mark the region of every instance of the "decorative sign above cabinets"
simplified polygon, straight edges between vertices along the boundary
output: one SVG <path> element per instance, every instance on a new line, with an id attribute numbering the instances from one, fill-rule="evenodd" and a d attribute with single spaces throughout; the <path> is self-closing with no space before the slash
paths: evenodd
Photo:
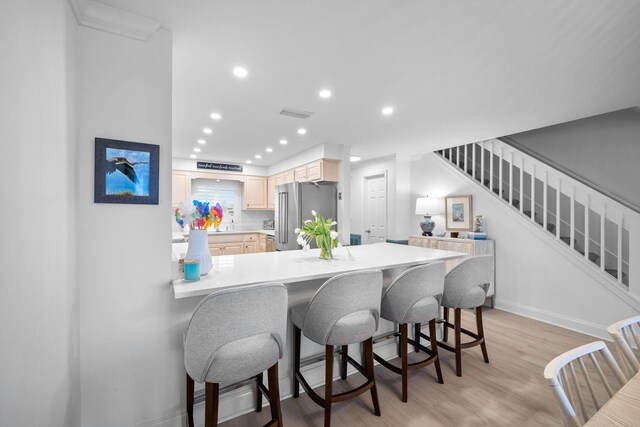
<path id="1" fill-rule="evenodd" d="M 200 169 L 216 170 L 236 172 L 243 172 L 243 166 L 239 165 L 227 164 L 197 161 L 197 168 Z"/>

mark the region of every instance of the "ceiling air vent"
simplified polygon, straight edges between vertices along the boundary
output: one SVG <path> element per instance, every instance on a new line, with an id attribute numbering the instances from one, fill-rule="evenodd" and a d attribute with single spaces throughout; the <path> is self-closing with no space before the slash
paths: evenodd
<path id="1" fill-rule="evenodd" d="M 305 119 L 310 117 L 313 113 L 314 112 L 310 112 L 302 110 L 297 110 L 284 107 L 280 113 L 282 115 Z"/>

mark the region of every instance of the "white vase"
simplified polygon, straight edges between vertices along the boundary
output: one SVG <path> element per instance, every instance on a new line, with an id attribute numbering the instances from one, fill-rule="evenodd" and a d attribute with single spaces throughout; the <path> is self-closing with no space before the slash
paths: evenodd
<path id="1" fill-rule="evenodd" d="M 200 261 L 200 275 L 206 275 L 212 268 L 212 258 L 208 246 L 208 241 L 207 230 L 197 229 L 191 229 L 189 233 L 188 249 L 184 259 L 187 260 Z"/>

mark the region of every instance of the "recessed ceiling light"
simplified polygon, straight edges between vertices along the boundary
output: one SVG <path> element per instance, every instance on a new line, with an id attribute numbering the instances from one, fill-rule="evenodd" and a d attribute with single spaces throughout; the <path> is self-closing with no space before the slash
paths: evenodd
<path id="1" fill-rule="evenodd" d="M 213 132 L 214 131 L 210 128 L 203 128 L 203 132 L 206 134 L 212 134 Z"/>
<path id="2" fill-rule="evenodd" d="M 387 116 L 392 114 L 394 111 L 393 107 L 389 106 L 382 108 L 382 114 Z"/>
<path id="3" fill-rule="evenodd" d="M 332 92 L 331 91 L 327 89 L 322 89 L 324 90 L 320 90 L 319 95 L 322 98 L 326 99 L 331 97 L 332 96 Z"/>
<path id="4" fill-rule="evenodd" d="M 355 156 L 350 156 L 350 162 L 357 162 L 361 160 L 361 157 Z"/>
<path id="5" fill-rule="evenodd" d="M 220 182 L 220 179 L 216 179 L 216 182 Z"/>
<path id="6" fill-rule="evenodd" d="M 193 151 L 198 153 L 201 152 L 201 149 L 196 147 L 196 148 L 193 149 Z"/>
<path id="7" fill-rule="evenodd" d="M 246 160 L 247 165 L 248 164 L 251 164 L 253 162 L 250 160 Z"/>
<path id="8" fill-rule="evenodd" d="M 248 76 L 248 70 L 242 67 L 236 67 L 233 69 L 233 73 L 236 77 L 240 78 L 244 78 Z"/>
<path id="9" fill-rule="evenodd" d="M 297 130 L 297 133 L 301 135 L 303 135 L 307 133 L 307 130 L 303 128 L 301 128 Z"/>
<path id="10" fill-rule="evenodd" d="M 274 152 L 273 151 L 273 149 L 269 147 L 268 147 L 264 150 L 268 153 Z"/>
<path id="11" fill-rule="evenodd" d="M 256 159 L 260 159 L 263 157 L 259 154 L 256 154 L 255 157 Z"/>
<path id="12" fill-rule="evenodd" d="M 197 158 L 197 156 L 192 154 L 192 155 L 189 156 L 193 159 Z"/>
<path id="13" fill-rule="evenodd" d="M 216 120 L 220 120 L 222 118 L 221 114 L 217 113 L 213 112 L 215 113 L 211 113 L 210 117 L 212 118 L 210 119 Z"/>
<path id="14" fill-rule="evenodd" d="M 202 145 L 206 144 L 206 140 L 202 139 L 198 139 L 197 142 Z"/>
<path id="15" fill-rule="evenodd" d="M 285 145 L 289 142 L 285 139 L 282 139 L 278 142 L 282 145 Z"/>

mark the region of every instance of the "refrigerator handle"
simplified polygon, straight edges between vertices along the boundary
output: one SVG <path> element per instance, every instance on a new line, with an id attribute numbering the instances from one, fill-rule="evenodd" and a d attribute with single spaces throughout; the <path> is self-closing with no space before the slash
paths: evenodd
<path id="1" fill-rule="evenodd" d="M 280 234 L 284 237 L 284 241 L 281 243 L 287 244 L 288 242 L 288 232 L 289 228 L 288 219 L 288 193 L 282 193 L 284 197 L 284 206 L 285 204 L 284 213 L 284 219 L 283 223 L 285 227 L 286 232 Z"/>
<path id="2" fill-rule="evenodd" d="M 279 191 L 278 196 L 278 205 L 279 211 L 278 213 L 279 215 L 277 223 L 277 227 L 278 243 L 283 243 L 282 240 L 282 222 L 283 216 L 282 212 L 283 206 L 283 193 Z"/>

